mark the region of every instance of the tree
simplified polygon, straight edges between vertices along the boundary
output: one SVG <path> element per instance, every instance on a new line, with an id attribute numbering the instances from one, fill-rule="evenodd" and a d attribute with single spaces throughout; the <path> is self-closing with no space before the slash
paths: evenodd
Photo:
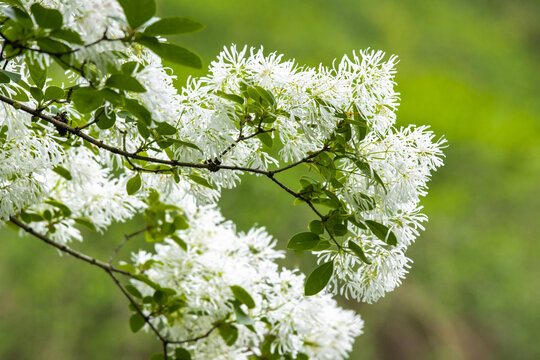
<path id="1" fill-rule="evenodd" d="M 394 128 L 398 96 L 394 89 L 396 56 L 384 61 L 384 52 L 364 51 L 344 57 L 333 67 L 303 68 L 275 53 L 265 55 L 262 49 L 227 47 L 210 66 L 208 76 L 191 80 L 178 92 L 161 60 L 202 68 L 202 62 L 194 52 L 165 40 L 164 36 L 201 30 L 202 23 L 186 17 L 156 18 L 155 0 L 121 0 L 117 3 L 83 1 L 26 3 L 15 0 L 2 2 L 0 69 L 0 218 L 7 223 L 80 260 L 104 270 L 126 298 L 133 313 L 129 322 L 134 333 L 145 327 L 162 342 L 162 352 L 152 359 L 226 358 L 237 359 L 344 359 L 364 324 L 358 315 L 338 307 L 330 293 L 339 293 L 371 304 L 400 283 L 409 266 L 405 252 L 426 219 L 419 204 L 431 172 L 441 165 L 444 139 L 436 140 L 427 127 Z M 222 217 L 216 204 L 221 189 L 234 187 L 245 172 L 273 182 L 299 204 L 311 208 L 314 218 L 305 231 L 290 237 L 288 249 L 314 252 L 320 264 L 306 277 L 298 272 L 279 268 L 273 261 L 284 255 L 261 227 L 237 234 L 233 224 Z M 80 226 L 103 233 L 112 223 L 124 221 L 143 213 L 145 224 L 127 236 L 106 261 L 95 259 L 68 247 L 73 240 L 83 241 Z M 114 258 L 125 242 L 138 235 L 155 244 L 155 252 L 140 251 L 132 255 L 132 263 L 117 263 Z M 298 189 L 283 181 L 281 175 L 299 166 L 305 169 Z"/>

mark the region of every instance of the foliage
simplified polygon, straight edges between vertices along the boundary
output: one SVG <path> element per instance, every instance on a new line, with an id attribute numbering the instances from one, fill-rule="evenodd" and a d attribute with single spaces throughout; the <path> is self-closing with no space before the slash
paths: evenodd
<path id="1" fill-rule="evenodd" d="M 163 343 L 162 357 L 212 358 L 220 355 L 235 358 L 343 358 L 351 348 L 352 338 L 361 332 L 362 322 L 357 316 L 338 308 L 327 293 L 318 294 L 325 288 L 371 303 L 398 286 L 409 264 L 405 252 L 425 220 L 418 203 L 431 172 L 441 165 L 443 139 L 433 143 L 433 134 L 424 127 L 394 128 L 397 95 L 394 90 L 395 56 L 384 62 L 382 52 L 364 51 L 342 59 L 335 68 L 301 68 L 275 54 L 264 55 L 263 50 L 226 48 L 211 67 L 211 75 L 190 81 L 179 95 L 171 85 L 172 79 L 161 66 L 161 59 L 199 68 L 202 62 L 192 51 L 157 37 L 202 29 L 199 22 L 180 17 L 153 19 L 157 8 L 152 0 L 78 6 L 33 4 L 29 8 L 15 1 L 2 8 L 2 93 L 3 111 L 0 215 L 6 220 L 60 250 L 105 270 L 131 303 L 130 327 L 135 333 L 145 326 Z M 271 261 L 282 256 L 261 228 L 238 235 L 231 223 L 225 222 L 214 205 L 221 189 L 236 186 L 241 172 L 264 176 L 312 210 L 317 219 L 310 223 L 309 231 L 292 236 L 290 249 L 314 251 L 322 264 L 307 277 L 303 297 L 303 275 L 280 269 Z M 112 264 L 117 251 L 105 263 L 69 248 L 66 244 L 83 238 L 77 225 L 102 232 L 112 223 L 144 212 L 145 228 L 125 236 L 125 241 L 140 234 L 156 245 L 154 254 L 142 251 L 133 255 L 133 263 Z M 300 177 L 297 192 L 277 178 L 281 174 L 304 164 L 317 175 Z M 69 76 L 63 86 L 52 85 L 54 78 L 47 74 L 56 65 Z M 122 284 L 118 275 L 126 276 L 132 284 Z M 108 16 L 100 18 L 96 6 Z"/>

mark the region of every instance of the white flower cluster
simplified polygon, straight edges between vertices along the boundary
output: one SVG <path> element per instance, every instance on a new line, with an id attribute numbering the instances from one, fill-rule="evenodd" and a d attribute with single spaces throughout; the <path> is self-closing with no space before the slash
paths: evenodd
<path id="1" fill-rule="evenodd" d="M 165 123 L 177 130 L 168 137 L 177 142 L 165 151 L 153 145 L 144 150 L 147 156 L 164 160 L 269 170 L 305 159 L 315 152 L 326 152 L 345 122 L 362 118 L 364 127 L 350 126 L 348 141 L 333 156 L 331 168 L 340 174 L 333 181 L 316 180 L 342 204 L 349 215 L 345 234 L 334 247 L 316 253 L 320 263 L 333 261 L 333 273 L 328 290 L 371 303 L 398 286 L 410 266 L 405 251 L 418 235 L 427 216 L 421 213 L 420 197 L 425 195 L 430 174 L 442 164 L 444 140 L 436 141 L 427 127 L 394 128 L 399 96 L 394 90 L 395 56 L 384 61 L 384 53 L 367 50 L 343 58 L 331 67 L 303 68 L 275 53 L 265 55 L 262 49 L 226 47 L 211 65 L 208 76 L 190 80 L 179 93 L 173 86 L 174 77 L 162 64 L 160 58 L 145 48 L 107 40 L 73 53 L 81 62 L 87 60 L 106 74 L 109 61 L 137 63 L 133 76 L 147 91 L 127 95 L 146 107 L 152 118 L 152 130 Z M 351 349 L 353 338 L 361 333 L 363 321 L 351 312 L 339 308 L 327 293 L 304 297 L 304 275 L 279 268 L 274 261 L 284 255 L 275 249 L 273 239 L 261 228 L 237 234 L 233 224 L 224 220 L 215 206 L 221 189 L 234 187 L 240 180 L 241 171 L 182 168 L 177 173 L 139 173 L 143 185 L 137 194 L 127 195 L 126 182 L 137 173 L 124 166 L 124 158 L 91 145 L 61 146 L 65 140 L 54 126 L 41 124 L 4 103 L 0 108 L 0 219 L 4 220 L 23 211 L 28 215 L 61 213 L 54 222 L 32 218 L 31 226 L 62 244 L 83 238 L 74 224 L 88 223 L 103 232 L 113 221 L 124 221 L 147 208 L 146 196 L 154 190 L 184 212 L 190 228 L 174 232 L 188 244 L 185 249 L 170 239 L 155 246 L 155 253 L 141 252 L 134 255 L 136 265 L 143 266 L 145 275 L 160 286 L 173 289 L 185 305 L 172 314 L 154 317 L 152 321 L 172 339 L 182 340 L 199 337 L 215 325 L 243 321 L 238 328 L 238 341 L 228 347 L 217 330 L 197 341 L 186 344 L 196 359 L 247 359 L 267 351 L 294 358 L 301 353 L 315 359 L 343 359 Z M 80 33 L 85 41 L 98 40 L 106 30 L 109 37 L 122 37 L 122 10 L 115 1 L 94 1 L 43 2 L 62 11 L 65 24 Z M 119 115 L 113 127 L 103 130 L 94 125 L 84 130 L 105 143 L 133 153 L 146 143 L 135 122 Z M 58 113 L 66 111 L 71 121 L 80 125 L 88 121 L 71 103 L 58 104 Z M 253 298 L 254 307 L 234 303 L 233 286 L 243 287 Z M 7 69 L 20 74 L 23 81 L 29 82 L 30 76 L 22 61 L 13 60 Z M 267 102 L 264 109 L 251 107 L 252 89 L 260 89 Z M 66 71 L 72 84 L 86 84 L 76 72 Z M 136 281 L 143 295 L 152 295 L 153 288 Z M 351 242 L 363 253 L 364 259 L 351 249 Z M 269 154 L 268 143 L 280 151 Z M 380 227 L 391 230 L 381 238 Z M 106 104 L 106 111 L 118 111 L 110 104 Z M 389 244 L 388 237 L 395 236 L 396 244 Z M 2 88 L 4 96 L 15 95 Z M 23 102 L 35 108 L 36 101 Z"/>
<path id="2" fill-rule="evenodd" d="M 255 354 L 260 356 L 265 340 L 273 353 L 295 357 L 300 353 L 308 355 L 310 359 L 343 359 L 351 349 L 354 337 L 360 334 L 363 324 L 362 320 L 351 311 L 339 309 L 328 293 L 306 298 L 303 294 L 304 276 L 295 271 L 280 270 L 274 261 L 284 254 L 274 249 L 274 240 L 261 228 L 253 229 L 246 233 L 237 234 L 232 223 L 225 220 L 213 206 L 197 207 L 193 201 L 192 206 L 183 206 L 191 228 L 176 233 L 189 244 L 185 250 L 172 240 L 162 245 L 156 245 L 156 253 L 152 254 L 142 251 L 134 255 L 136 265 L 142 266 L 150 261 L 152 265 L 144 272 L 150 279 L 163 287 L 175 289 L 178 297 L 187 304 L 172 315 L 156 317 L 152 322 L 158 327 L 162 326 L 171 340 L 191 339 L 206 333 L 215 323 L 238 320 L 233 301 L 232 286 L 240 286 L 252 296 L 255 305 L 252 309 L 242 305 L 241 310 L 252 319 L 248 323 L 252 327 L 240 326 L 238 340 L 233 346 L 227 346 L 217 330 L 203 340 L 191 343 L 188 347 L 196 359 L 248 359 Z M 144 295 L 151 296 L 155 290 L 137 281 L 135 283 Z"/>
<path id="3" fill-rule="evenodd" d="M 273 94 L 280 112 L 275 113 L 277 119 L 271 126 L 276 130 L 272 135 L 282 143 L 281 162 L 263 151 L 262 143 L 255 138 L 231 149 L 221 160 L 223 164 L 246 166 L 257 164 L 260 169 L 267 169 L 269 164 L 299 160 L 320 149 L 335 131 L 341 119 L 337 113 L 341 111 L 346 114 L 358 109 L 366 120 L 371 131 L 360 141 L 351 140 L 351 153 L 358 159 L 362 159 L 382 180 L 383 186 L 374 185 L 372 179 L 357 169 L 350 157 L 340 161 L 341 171 L 347 175 L 343 188 L 336 190 L 336 195 L 346 203 L 350 212 L 356 215 L 358 221 L 373 220 L 388 226 L 397 236 L 397 246 L 390 247 L 369 230 L 348 224 L 353 235 L 349 238 L 363 248 L 371 263 L 362 262 L 356 255 L 346 251 L 326 251 L 319 254 L 321 261 L 335 260 L 336 269 L 331 286 L 337 292 L 368 302 L 373 302 L 396 287 L 407 272 L 409 259 L 405 257 L 405 251 L 418 234 L 418 229 L 423 229 L 421 223 L 428 218 L 420 212 L 419 197 L 426 194 L 426 185 L 432 171 L 442 165 L 442 148 L 446 140 L 434 141 L 434 135 L 425 127 L 411 126 L 399 129 L 393 127 L 399 94 L 394 91 L 395 57 L 383 62 L 384 52 L 362 51 L 351 58 L 344 56 L 335 68 L 300 68 L 292 61 L 282 61 L 282 55 L 264 55 L 263 50 L 243 48 L 240 52 L 234 46 L 225 49 L 211 65 L 209 76 L 191 81 L 183 92 L 181 136 L 203 148 L 207 158 L 221 153 L 238 134 L 235 104 L 219 96 L 218 92 L 241 95 L 242 83 L 259 86 Z M 212 176 L 211 181 L 218 185 L 223 184 L 223 172 Z M 375 207 L 366 207 L 365 194 L 370 196 Z M 196 160 L 185 153 L 178 152 L 180 158 Z"/>
<path id="4" fill-rule="evenodd" d="M 21 209 L 28 206 L 39 202 L 46 191 L 44 190 L 46 170 L 53 167 L 62 161 L 62 148 L 54 140 L 44 136 L 39 136 L 26 127 L 25 123 L 30 117 L 15 110 L 11 106 L 2 105 L 0 111 L 0 220 L 6 220 Z"/>

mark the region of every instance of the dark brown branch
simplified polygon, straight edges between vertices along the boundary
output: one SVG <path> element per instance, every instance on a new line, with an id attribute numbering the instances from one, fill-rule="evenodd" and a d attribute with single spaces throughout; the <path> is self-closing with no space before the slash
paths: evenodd
<path id="1" fill-rule="evenodd" d="M 125 150 L 109 145 L 88 135 L 77 128 L 74 128 L 63 122 L 53 117 L 41 113 L 41 111 L 28 107 L 0 94 L 0 101 L 11 105 L 18 109 L 40 118 L 54 125 L 57 129 L 60 128 L 77 136 L 100 148 L 129 159 L 136 159 L 145 161 L 173 166 L 182 167 L 204 169 L 215 171 L 220 169 L 246 172 L 264 175 L 282 188 L 291 195 L 306 202 L 311 209 L 324 221 L 326 219 L 315 207 L 312 202 L 292 190 L 276 179 L 273 175 L 292 168 L 300 164 L 309 162 L 310 160 L 328 149 L 326 145 L 320 150 L 294 163 L 279 169 L 270 171 L 246 167 L 217 164 L 212 162 L 208 163 L 193 163 L 162 159 L 143 156 L 134 153 L 130 153 Z M 159 170 L 146 169 L 151 172 L 163 172 Z M 137 167 L 134 165 L 138 171 L 145 171 L 145 169 Z M 331 237 L 339 248 L 339 244 Z"/>
<path id="2" fill-rule="evenodd" d="M 168 342 L 171 344 L 182 344 L 191 342 L 195 342 L 202 339 L 206 338 L 215 330 L 221 325 L 225 324 L 225 322 L 221 322 L 214 324 L 207 332 L 202 335 L 190 339 Z"/>
<path id="3" fill-rule="evenodd" d="M 83 49 L 91 47 L 100 43 L 105 42 L 128 41 L 132 39 L 131 35 L 120 38 L 110 38 L 106 35 L 107 31 L 106 29 L 101 38 L 87 44 L 85 44 L 77 48 L 59 52 L 55 52 L 47 51 L 37 48 L 35 48 L 21 44 L 16 41 L 13 41 L 7 38 L 4 34 L 0 32 L 0 36 L 4 41 L 5 44 L 8 44 L 17 49 L 21 49 L 48 55 L 58 57 L 75 53 Z"/>
<path id="4" fill-rule="evenodd" d="M 128 293 L 115 275 L 116 273 L 132 277 L 133 275 L 126 271 L 122 270 L 84 254 L 78 252 L 63 245 L 58 244 L 47 237 L 35 231 L 15 217 L 11 216 L 9 221 L 22 229 L 31 235 L 56 248 L 59 250 L 85 262 L 103 269 L 113 280 L 116 285 L 136 310 L 139 315 L 142 316 L 145 322 L 156 335 L 163 344 L 165 351 L 168 344 L 180 344 L 197 341 L 207 337 L 224 322 L 217 323 L 204 334 L 193 338 L 182 340 L 170 340 L 163 336 L 151 322 L 149 317 L 145 315 L 139 307 L 137 303 Z M 146 228 L 125 236 L 125 240 L 144 232 Z M 165 352 L 165 357 L 167 358 L 167 354 Z"/>
<path id="5" fill-rule="evenodd" d="M 216 323 L 205 333 L 199 336 L 193 338 L 182 340 L 172 340 L 168 339 L 160 333 L 158 329 L 152 324 L 150 316 L 146 316 L 139 307 L 137 303 L 120 282 L 116 276 L 110 271 L 107 271 L 117 286 L 132 305 L 135 309 L 138 314 L 143 318 L 148 325 L 152 331 L 159 339 L 163 344 L 165 352 L 167 344 L 181 344 L 198 341 L 207 337 L 215 330 L 221 325 L 225 324 L 225 321 L 220 321 Z"/>
<path id="6" fill-rule="evenodd" d="M 328 150 L 328 144 L 325 144 L 322 149 L 319 150 L 303 158 L 292 164 L 283 167 L 276 170 L 270 171 L 270 173 L 274 174 L 279 173 L 297 166 L 303 163 L 305 163 L 309 162 L 314 158 L 320 154 Z"/>
<path id="7" fill-rule="evenodd" d="M 69 248 L 69 247 L 57 243 L 45 236 L 35 231 L 15 217 L 11 216 L 8 220 L 28 233 L 63 252 L 88 263 L 95 266 L 99 267 L 108 272 L 112 272 L 132 277 L 133 275 L 126 271 L 117 268 L 111 265 Z"/>
<path id="8" fill-rule="evenodd" d="M 11 99 L 0 94 L 0 101 L 8 104 L 27 113 L 38 117 L 77 136 L 98 147 L 115 154 L 134 159 L 143 160 L 149 162 L 182 167 L 204 169 L 208 169 L 213 166 L 210 164 L 204 164 L 185 162 L 174 160 L 169 160 L 149 157 L 131 153 L 107 144 L 90 136 L 78 129 L 70 126 L 50 116 L 41 113 L 40 111 L 19 103 Z M 222 169 L 257 173 L 263 175 L 270 173 L 264 170 L 237 166 L 223 165 L 218 165 L 218 169 Z"/>

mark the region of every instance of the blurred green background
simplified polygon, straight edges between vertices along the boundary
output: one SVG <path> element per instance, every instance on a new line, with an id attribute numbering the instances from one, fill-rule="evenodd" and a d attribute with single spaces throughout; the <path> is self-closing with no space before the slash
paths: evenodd
<path id="1" fill-rule="evenodd" d="M 536 1 L 374 1 L 270 0 L 184 1 L 158 1 L 160 14 L 189 16 L 203 21 L 208 27 L 201 33 L 173 39 L 199 52 L 208 65 L 225 44 L 264 46 L 267 51 L 276 51 L 307 65 L 327 64 L 352 50 L 370 47 L 399 55 L 397 82 L 402 101 L 398 114 L 399 124 L 430 124 L 435 133 L 447 137 L 450 146 L 445 150 L 446 166 L 433 176 L 428 197 L 422 202 L 430 219 L 426 230 L 408 252 L 415 264 L 403 285 L 378 303 L 370 305 L 341 301 L 344 306 L 357 310 L 366 320 L 365 334 L 357 339 L 352 359 L 539 359 L 540 283 L 540 243 L 537 235 L 540 231 L 540 87 L 540 4 Z M 160 346 L 150 335 L 129 333 L 127 304 L 102 271 L 81 264 L 30 238 L 21 238 L 5 228 L 0 231 L 0 359 L 145 359 Z M 292 233 L 302 231 L 311 215 L 304 208 L 292 206 L 291 198 L 265 180 L 248 176 L 240 187 L 223 195 L 222 211 L 245 231 L 257 222 L 279 238 L 281 248 Z M 106 258 L 124 233 L 132 231 L 135 225 L 114 226 L 109 233 L 76 246 L 89 254 Z M 313 258 L 289 254 L 286 266 L 299 266 L 305 271 L 311 270 Z M 180 86 L 188 75 L 202 75 L 187 68 L 175 68 Z M 130 245 L 132 250 L 144 245 L 139 238 Z"/>

